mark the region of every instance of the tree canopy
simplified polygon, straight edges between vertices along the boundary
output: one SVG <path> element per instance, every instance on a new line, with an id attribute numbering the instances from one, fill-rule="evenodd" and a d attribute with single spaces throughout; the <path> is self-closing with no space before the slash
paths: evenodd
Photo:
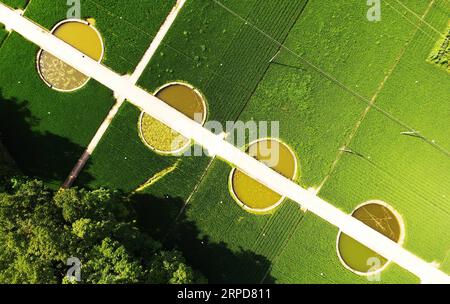
<path id="1" fill-rule="evenodd" d="M 12 174 L 16 174 L 17 172 L 14 162 L 10 156 L 8 152 L 1 141 L 0 139 L 0 178 L 3 176 L 7 176 Z M 0 132 L 0 136 L 1 138 L 1 134 Z"/>
<path id="2" fill-rule="evenodd" d="M 0 194 L 0 283 L 75 283 L 66 278 L 68 258 L 75 257 L 81 261 L 81 283 L 192 283 L 203 282 L 204 278 L 187 265 L 181 253 L 175 250 L 165 251 L 159 242 L 151 238 L 137 228 L 134 212 L 127 202 L 126 197 L 117 192 L 101 189 L 92 191 L 76 189 L 54 191 L 47 188 L 42 181 L 13 179 L 9 185 Z"/>

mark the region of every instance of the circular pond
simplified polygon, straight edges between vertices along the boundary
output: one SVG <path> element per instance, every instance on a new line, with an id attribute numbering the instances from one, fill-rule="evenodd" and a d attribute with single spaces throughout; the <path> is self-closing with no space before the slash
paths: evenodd
<path id="1" fill-rule="evenodd" d="M 229 187 L 232 196 L 237 203 L 246 210 L 257 214 L 267 213 L 273 210 L 281 204 L 284 198 L 277 193 L 268 188 L 246 174 L 235 168 L 231 172 L 229 180 Z M 245 152 L 257 159 L 284 176 L 290 179 L 295 179 L 297 174 L 298 162 L 295 153 L 285 144 L 275 139 L 262 139 L 250 144 Z"/>
<path id="2" fill-rule="evenodd" d="M 404 225 L 401 217 L 392 207 L 381 201 L 370 201 L 355 209 L 352 215 L 355 218 L 394 241 L 402 245 L 404 238 Z M 389 261 L 375 252 L 343 233 L 339 232 L 337 243 L 338 256 L 346 268 L 360 275 L 369 275 L 377 273 L 383 270 L 388 265 Z"/>
<path id="3" fill-rule="evenodd" d="M 206 121 L 207 113 L 207 108 L 205 99 L 201 93 L 193 87 L 187 84 L 178 82 L 167 84 L 156 91 L 155 96 L 177 110 L 198 123 L 203 125 Z M 142 112 L 139 121 L 140 136 L 143 142 L 150 148 L 160 154 L 176 154 L 182 152 L 191 145 L 191 141 L 144 112 Z"/>
<path id="4" fill-rule="evenodd" d="M 69 44 L 93 59 L 100 62 L 103 58 L 104 52 L 103 42 L 100 33 L 95 29 L 91 23 L 83 20 L 70 19 L 61 22 L 52 29 L 52 34 Z M 69 92 L 82 88 L 90 79 L 83 74 L 44 50 L 40 50 L 37 59 L 37 64 L 38 72 L 42 80 L 50 87 L 58 91 Z"/>

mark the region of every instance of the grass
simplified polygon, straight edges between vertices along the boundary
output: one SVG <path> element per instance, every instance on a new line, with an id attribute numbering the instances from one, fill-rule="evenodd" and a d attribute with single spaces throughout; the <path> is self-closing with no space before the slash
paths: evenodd
<path id="1" fill-rule="evenodd" d="M 446 258 L 448 254 L 448 239 L 442 234 L 433 234 L 433 231 L 446 231 L 449 220 L 444 201 L 447 194 L 445 189 L 448 189 L 443 175 L 448 169 L 448 158 L 420 139 L 399 135 L 406 129 L 373 109 L 364 121 L 349 148 L 366 158 L 346 154 L 335 169 L 333 175 L 320 193 L 323 198 L 350 213 L 358 204 L 371 199 L 381 199 L 389 203 L 401 213 L 406 223 L 406 238 L 405 247 L 426 260 L 440 262 L 443 270 L 448 272 L 449 266 Z M 435 80 L 440 84 L 446 80 L 443 74 L 425 62 L 432 43 L 424 43 L 424 33 L 417 33 L 378 97 L 376 104 L 386 111 L 397 110 L 394 114 L 422 132 L 422 127 L 443 123 L 437 112 L 448 108 L 441 100 L 448 100 L 448 94 L 439 89 L 435 81 L 435 88 L 429 85 Z M 332 281 L 346 282 L 345 276 L 337 264 L 324 269 L 321 265 L 325 260 L 331 260 L 335 255 L 335 249 L 329 247 L 318 255 L 313 255 L 318 259 L 306 259 L 295 252 L 304 247 L 294 239 L 274 266 L 274 276 L 281 276 L 285 274 L 289 281 L 304 280 L 289 273 L 292 264 L 308 264 L 308 268 L 319 269 Z M 382 275 L 383 282 L 388 282 L 391 276 L 394 281 L 409 282 L 417 281 L 407 274 L 399 272 L 397 266 L 391 265 Z M 309 232 L 303 233 L 303 242 L 313 242 L 324 237 L 323 243 L 331 244 L 335 242 L 336 232 L 325 229 L 312 237 Z M 424 99 L 433 101 L 438 109 L 425 112 L 419 110 L 420 98 Z M 433 7 L 429 16 L 442 16 L 442 7 Z M 420 89 L 411 87 L 411 78 L 421 81 Z M 305 281 L 321 281 L 321 277 L 316 274 L 314 278 L 307 275 Z M 425 12 L 426 3 L 424 7 L 417 6 L 417 12 Z M 312 244 L 316 248 L 322 248 L 323 244 Z M 435 25 L 445 23 L 442 18 Z M 391 92 L 388 100 L 383 96 Z M 429 94 L 434 94 L 438 98 L 430 98 Z M 408 29 L 416 30 L 410 23 Z M 433 129 L 436 134 L 439 129 Z M 320 222 L 317 218 L 313 222 Z M 411 113 L 407 118 L 406 113 Z"/>
<path id="2" fill-rule="evenodd" d="M 92 18 L 95 19 L 97 28 L 103 37 L 105 45 L 105 55 L 104 64 L 110 67 L 115 71 L 119 73 L 125 74 L 133 72 L 139 62 L 171 9 L 176 1 L 172 0 L 161 1 L 155 0 L 147 0 L 139 2 L 139 10 L 132 2 L 126 1 L 105 0 L 101 1 L 91 0 L 81 0 L 81 7 L 82 19 Z M 68 7 L 64 1 L 57 2 L 50 0 L 32 0 L 25 15 L 48 29 L 52 29 L 55 24 L 62 20 L 66 19 Z"/>
<path id="3" fill-rule="evenodd" d="M 243 27 L 243 23 L 216 7 L 213 2 L 193 0 L 188 2 L 175 23 L 167 38 L 141 79 L 139 84 L 151 92 L 165 83 L 181 80 L 191 84 L 203 93 L 208 104 L 209 119 L 223 121 L 227 119 L 234 120 L 239 112 L 245 105 L 266 70 L 260 66 L 264 61 L 266 68 L 277 49 L 265 41 L 257 40 L 250 28 Z M 161 170 L 172 165 L 178 159 L 159 156 L 148 150 L 139 139 L 137 127 L 139 114 L 138 109 L 130 110 L 128 104 L 117 121 L 112 124 L 121 126 L 109 131 L 90 161 L 91 169 L 86 171 L 95 181 L 89 185 L 104 185 L 127 189 L 136 187 Z M 261 8 L 251 17 L 260 22 L 273 11 L 273 7 L 278 6 L 284 9 L 277 14 L 275 19 L 280 21 L 284 13 L 289 12 L 290 19 L 282 20 L 275 33 L 282 38 L 301 12 L 302 6 L 298 3 L 294 6 L 291 1 L 283 0 L 257 5 Z M 207 158 L 192 158 L 181 161 L 180 167 L 189 170 L 179 176 L 188 179 L 193 182 L 178 186 L 181 190 L 175 190 L 184 200 L 188 198 L 209 162 Z M 158 187 L 165 189 L 175 188 L 172 178 L 177 175 L 171 174 L 148 190 L 159 193 Z M 256 5 L 254 0 L 245 2 L 234 0 L 230 1 L 239 12 L 246 14 Z M 114 166 L 106 164 L 111 147 L 116 147 L 116 154 L 124 157 L 115 157 Z M 130 163 L 140 164 L 135 168 L 120 172 L 129 172 L 118 177 L 113 168 L 130 168 Z M 197 60 L 189 56 L 202 52 L 201 58 Z M 224 79 L 223 75 L 234 75 L 233 81 Z M 241 65 L 234 58 L 241 58 L 247 64 Z M 228 106 L 234 109 L 229 113 L 223 109 Z M 173 50 L 183 50 L 184 56 Z M 200 22 L 192 22 L 194 17 Z M 233 85 L 238 82 L 240 86 Z M 255 51 L 259 56 L 254 56 Z"/>
<path id="4" fill-rule="evenodd" d="M 24 9 L 27 5 L 29 2 L 29 0 L 4 0 L 3 3 L 13 8 L 17 8 Z M 8 33 L 5 29 L 3 25 L 4 24 L 0 25 L 0 47 L 1 45 L 6 37 L 7 37 Z"/>
<path id="5" fill-rule="evenodd" d="M 44 179 L 56 186 L 63 181 L 70 170 L 89 142 L 113 103 L 112 93 L 107 89 L 92 81 L 84 88 L 72 94 L 64 94 L 58 93 L 48 88 L 39 77 L 35 67 L 37 48 L 25 41 L 16 34 L 12 34 L 0 50 L 0 65 L 2 69 L 0 76 L 0 86 L 3 90 L 3 99 L 0 104 L 1 110 L 1 121 L 0 125 L 4 138 L 4 143 L 13 155 L 20 169 L 26 174 Z"/>
<path id="6" fill-rule="evenodd" d="M 375 111 L 370 112 L 351 144 L 351 149 L 363 156 L 359 158 L 347 154 L 337 168 L 328 185 L 322 190 L 321 195 L 348 211 L 360 202 L 374 198 L 380 198 L 392 205 L 404 218 L 406 225 L 406 238 L 405 247 L 409 250 L 428 261 L 435 261 L 445 272 L 450 273 L 448 236 L 435 232 L 449 230 L 450 214 L 448 210 L 449 185 L 446 176 L 450 168 L 449 155 L 446 151 L 450 144 L 444 126 L 450 110 L 447 102 L 450 98 L 448 90 L 441 89 L 450 85 L 450 78 L 446 71 L 438 69 L 426 62 L 428 55 L 438 36 L 427 28 L 428 35 L 418 30 L 377 100 L 376 104 L 419 132 L 423 138 L 400 135 L 406 128 Z M 443 33 L 448 23 L 448 6 L 436 1 L 425 20 Z"/>
<path id="7" fill-rule="evenodd" d="M 236 119 L 248 101 L 270 64 L 270 60 L 278 51 L 278 47 L 255 33 L 253 29 L 210 2 L 192 0 L 187 3 L 158 53 L 140 81 L 140 85 L 151 91 L 168 82 L 182 80 L 192 84 L 205 95 L 208 105 L 210 119 L 222 121 Z M 230 167 L 221 161 L 214 162 L 205 182 L 197 186 L 211 160 L 209 158 L 182 158 L 175 170 L 144 191 L 155 196 L 173 196 L 188 201 L 194 191 L 193 203 L 183 215 L 197 226 L 201 235 L 208 238 L 208 246 L 194 242 L 176 242 L 175 246 L 182 247 L 192 262 L 215 281 L 240 281 L 245 267 L 230 269 L 228 262 L 212 264 L 207 258 L 211 249 L 223 243 L 235 252 L 250 251 L 273 258 L 283 246 L 290 233 L 303 217 L 296 204 L 288 204 L 280 209 L 275 216 L 262 217 L 250 216 L 232 201 L 227 186 Z M 126 103 L 121 110 L 89 162 L 89 168 L 83 173 L 92 178 L 90 184 L 81 179 L 79 185 L 102 186 L 133 190 L 176 163 L 178 158 L 162 157 L 147 149 L 139 139 L 137 126 L 139 110 Z M 306 2 L 279 1 L 258 3 L 251 1 L 233 1 L 225 2 L 244 15 L 282 41 L 298 18 Z M 270 266 L 264 266 L 253 273 L 249 270 L 245 282 L 253 282 L 262 280 Z M 167 234 L 174 229 L 181 234 L 186 234 L 184 224 L 174 228 L 176 215 L 168 220 L 168 226 L 163 234 Z M 221 183 L 205 198 L 205 185 L 214 185 L 208 181 L 219 179 Z M 152 214 L 141 212 L 142 217 L 149 218 Z M 209 219 L 215 219 L 214 226 Z M 263 237 L 259 232 L 265 233 L 267 237 Z M 264 23 L 271 19 L 271 24 Z M 223 234 L 223 239 L 217 235 Z"/>
<path id="8" fill-rule="evenodd" d="M 0 45 L 7 36 L 8 34 L 4 28 L 0 28 Z"/>
<path id="9" fill-rule="evenodd" d="M 14 33 L 5 40 L 0 49 L 0 86 L 2 90 L 1 117 L 0 127 L 4 137 L 4 143 L 14 156 L 20 169 L 26 174 L 44 179 L 51 185 L 58 187 L 64 180 L 90 141 L 115 101 L 110 90 L 93 81 L 80 90 L 70 94 L 59 93 L 48 88 L 39 77 L 36 70 L 36 56 L 38 49 Z M 105 64 L 112 63 L 112 68 L 124 73 L 133 69 L 150 43 L 152 36 L 158 29 L 171 7 L 168 0 L 163 6 L 157 1 L 147 1 L 141 4 L 143 9 L 131 14 L 134 7 L 130 3 L 110 1 L 103 5 L 109 5 L 107 11 L 90 0 L 82 1 L 83 17 L 94 17 L 103 36 L 106 49 Z M 58 22 L 66 18 L 67 7 L 65 2 L 56 3 L 50 0 L 33 0 L 26 9 L 26 16 L 50 29 Z M 147 30 L 144 35 L 134 29 L 145 24 Z M 136 47 L 126 43 L 127 39 L 132 40 Z M 121 13 L 122 19 L 115 14 Z M 158 10 L 153 10 L 158 3 Z M 154 14 L 151 19 L 148 14 Z"/>
<path id="10" fill-rule="evenodd" d="M 7 5 L 11 7 L 11 8 L 18 9 L 22 9 L 22 10 L 33 0 L 3 0 L 2 2 Z"/>
<path id="11" fill-rule="evenodd" d="M 181 79 L 190 83 L 201 90 L 209 104 L 210 119 L 220 121 L 233 120 L 237 118 L 270 64 L 270 60 L 277 52 L 279 47 L 257 33 L 252 28 L 219 7 L 212 1 L 193 0 L 188 2 L 173 27 L 165 41 L 165 45 L 160 49 L 159 54 L 152 62 L 140 81 L 140 85 L 150 90 L 170 81 Z M 281 0 L 260 2 L 228 0 L 223 2 L 244 16 L 248 16 L 249 21 L 266 31 L 277 39 L 282 41 L 302 11 L 306 1 L 291 1 Z"/>
<path id="12" fill-rule="evenodd" d="M 445 157 L 428 145 L 418 146 L 413 138 L 399 135 L 404 129 L 384 115 L 372 109 L 350 146 L 351 150 L 370 158 L 365 160 L 353 155 L 344 155 L 330 179 L 320 193 L 323 198 L 350 213 L 358 204 L 371 199 L 384 199 L 400 212 L 406 221 L 406 248 L 429 261 L 444 261 L 448 243 L 444 240 L 445 236 L 439 235 L 425 240 L 425 235 L 435 229 L 444 229 L 448 220 L 444 206 L 436 209 L 431 205 L 423 202 L 423 197 L 415 196 L 410 192 L 422 191 L 434 194 L 430 200 L 438 197 L 446 187 L 441 180 L 442 174 L 447 168 Z M 376 100 L 376 104 L 386 111 L 392 113 L 392 108 L 399 110 L 393 114 L 402 119 L 412 126 L 422 131 L 422 127 L 444 122 L 435 111 L 426 113 L 413 106 L 419 103 L 418 98 L 431 93 L 442 98 L 425 98 L 433 101 L 442 112 L 447 105 L 441 101 L 448 99 L 448 94 L 439 89 L 423 85 L 412 92 L 406 89 L 411 87 L 411 78 L 427 83 L 445 81 L 441 73 L 425 62 L 431 45 L 423 40 L 425 35 L 404 19 L 395 18 L 404 22 L 402 27 L 407 29 L 412 41 L 408 45 L 403 55 Z M 335 259 L 335 249 L 329 247 L 319 255 L 325 259 L 306 259 L 293 251 L 304 247 L 294 239 L 288 246 L 287 250 L 274 266 L 274 276 L 285 274 L 289 281 L 303 281 L 300 275 L 296 276 L 289 273 L 290 265 L 298 263 L 314 269 L 321 269 L 330 281 L 346 282 L 342 268 L 330 266 L 327 272 L 320 264 L 327 260 Z M 382 275 L 383 282 L 389 282 L 390 278 L 395 281 L 414 282 L 408 274 L 399 272 L 397 266 L 391 265 Z M 304 233 L 302 242 L 314 242 L 322 237 L 327 240 L 322 243 L 334 244 L 337 231 L 328 231 L 325 227 L 318 237 L 308 232 Z M 442 168 L 443 172 L 430 178 L 439 182 L 432 186 L 426 182 L 430 174 L 425 168 L 433 171 Z M 420 14 L 426 10 L 427 3 L 413 2 L 412 6 Z M 433 7 L 428 16 L 442 16 L 442 7 Z M 317 282 L 322 278 L 316 274 L 315 279 L 308 276 L 304 281 L 313 280 Z M 383 99 L 387 92 L 392 92 L 388 99 Z M 375 161 L 374 149 L 380 158 Z M 322 248 L 323 244 L 313 244 L 317 248 Z M 411 113 L 407 120 L 404 113 Z M 448 271 L 448 266 L 443 265 L 443 269 Z M 426 68 L 425 74 L 419 72 Z M 417 49 L 422 50 L 418 56 Z M 313 222 L 321 222 L 315 218 Z M 435 248 L 434 255 L 431 248 Z"/>
<path id="13" fill-rule="evenodd" d="M 309 213 L 307 213 L 301 225 L 292 233 L 292 237 L 273 265 L 271 275 L 280 279 L 281 283 L 305 283 L 314 284 L 331 283 L 354 284 L 364 284 L 369 283 L 366 278 L 354 274 L 348 270 L 346 270 L 337 257 L 336 250 L 336 240 L 338 233 L 337 229 L 321 219 Z M 381 283 L 419 283 L 417 279 L 406 271 L 395 264 L 391 264 L 382 272 L 381 279 Z"/>
<path id="14" fill-rule="evenodd" d="M 447 131 L 448 127 L 447 118 L 450 114 L 450 108 L 448 104 L 449 96 L 449 91 L 444 88 L 450 87 L 450 74 L 444 69 L 440 69 L 427 62 L 428 56 L 441 36 L 425 25 L 421 26 L 429 34 L 427 35 L 419 31 L 415 36 L 394 73 L 390 78 L 377 100 L 377 105 L 418 131 L 429 140 L 433 140 L 439 145 L 448 151 L 450 150 L 450 139 Z M 439 0 L 427 16 L 425 20 L 444 35 L 446 31 L 449 20 L 450 8 Z"/>
<path id="15" fill-rule="evenodd" d="M 402 129 L 374 111 L 369 116 L 352 144 L 350 148 L 364 156 L 364 159 L 349 155 L 345 157 L 337 168 L 329 184 L 322 190 L 321 195 L 326 199 L 342 207 L 347 211 L 360 203 L 370 199 L 378 198 L 390 204 L 402 215 L 406 224 L 406 236 L 405 247 L 426 260 L 444 263 L 447 255 L 448 247 L 448 236 L 432 231 L 445 231 L 450 228 L 450 214 L 448 210 L 449 185 L 446 176 L 450 166 L 448 157 L 438 152 L 432 147 L 421 139 L 400 135 Z"/>
<path id="16" fill-rule="evenodd" d="M 435 47 L 429 57 L 429 61 L 434 64 L 449 71 L 450 71 L 450 20 L 449 23 L 447 30 L 447 34 L 443 37 L 437 42 Z"/>
<path id="17" fill-rule="evenodd" d="M 290 34 L 286 46 L 302 57 L 300 59 L 285 51 L 278 56 L 253 96 L 251 102 L 240 118 L 245 121 L 249 119 L 262 120 L 269 118 L 281 121 L 282 139 L 293 147 L 300 154 L 303 176 L 301 183 L 304 187 L 318 187 L 326 175 L 339 150 L 345 143 L 345 139 L 351 134 L 356 122 L 388 72 L 393 65 L 406 41 L 410 39 L 413 29 L 405 30 L 404 21 L 388 8 L 384 9 L 384 22 L 374 24 L 367 21 L 362 13 L 366 7 L 365 3 L 358 4 L 337 2 L 329 5 L 324 10 L 320 2 L 309 3 L 304 14 Z M 366 99 L 362 100 L 343 89 L 305 62 L 305 60 L 337 79 L 344 85 Z M 349 32 L 348 25 L 352 23 L 358 25 Z"/>
<path id="18" fill-rule="evenodd" d="M 240 117 L 241 120 L 281 120 L 281 139 L 292 146 L 299 156 L 302 170 L 301 184 L 305 187 L 317 187 L 327 174 L 337 154 L 367 106 L 367 102 L 356 97 L 338 86 L 302 60 L 283 50 L 269 69 Z M 328 3 L 325 9 L 321 2 L 310 2 L 286 41 L 286 45 L 307 60 L 335 76 L 346 86 L 358 92 L 370 100 L 396 61 L 404 46 L 414 34 L 414 28 L 405 28 L 405 22 L 392 10 L 384 9 L 385 22 L 377 24 L 368 23 L 364 18 L 365 4 L 357 5 L 353 3 Z M 280 282 L 368 282 L 346 270 L 340 263 L 337 257 L 335 247 L 337 231 L 328 227 L 320 228 L 325 223 L 309 214 L 298 227 L 287 234 L 286 249 L 274 247 L 276 254 L 271 260 L 273 269 L 270 274 Z M 191 201 L 193 211 L 190 217 L 202 223 L 205 230 L 218 226 L 217 222 L 227 213 L 233 214 L 228 199 L 223 201 L 222 213 L 208 211 L 204 206 L 215 199 L 217 191 L 208 190 L 222 187 L 223 182 L 218 179 L 203 183 Z M 383 274 L 383 282 L 413 282 L 414 278 L 392 264 Z M 215 235 L 218 239 L 244 246 L 248 241 L 235 241 L 238 237 L 219 226 Z M 250 221 L 258 220 L 249 215 L 239 215 Z M 320 249 L 321 259 L 310 253 Z M 220 174 L 210 169 L 208 175 Z M 261 232 L 254 229 L 254 234 L 261 236 Z M 289 221 L 289 217 L 285 215 L 280 219 Z M 316 268 L 324 271 L 309 271 Z M 241 229 L 243 235 L 248 234 Z"/>
<path id="19" fill-rule="evenodd" d="M 141 111 L 129 103 L 125 103 L 113 121 L 89 162 L 89 167 L 81 174 L 78 184 L 93 187 L 103 186 L 116 189 L 120 189 L 129 192 L 136 189 L 152 177 L 172 166 L 177 162 L 179 158 L 170 156 L 160 156 L 145 146 L 139 137 L 138 122 Z M 150 188 L 152 194 L 161 197 L 169 194 L 174 197 L 181 197 L 186 198 L 189 194 L 208 159 L 191 159 L 185 159 L 160 182 L 156 183 Z"/>
<path id="20" fill-rule="evenodd" d="M 193 0 L 187 3 L 147 71 L 140 81 L 140 85 L 150 91 L 167 82 L 181 80 L 191 83 L 205 95 L 209 105 L 211 119 L 222 121 L 229 120 L 281 120 L 281 139 L 293 147 L 299 156 L 302 173 L 301 186 L 317 188 L 328 174 L 341 146 L 345 144 L 371 99 L 376 95 L 380 100 L 384 93 L 383 82 L 388 75 L 393 77 L 407 55 L 406 48 L 417 35 L 417 29 L 399 14 L 400 7 L 383 7 L 384 22 L 370 23 L 365 19 L 366 5 L 340 2 L 323 4 L 319 1 L 309 2 L 299 19 L 303 6 L 291 7 L 292 2 L 266 2 L 255 7 L 253 2 L 224 1 L 225 4 L 280 41 L 287 39 L 284 44 L 302 57 L 298 58 L 285 50 L 278 53 L 279 46 L 213 3 Z M 338 230 L 310 214 L 304 214 L 294 202 L 286 201 L 275 214 L 259 217 L 247 213 L 234 203 L 227 188 L 228 177 L 231 167 L 219 160 L 214 160 L 208 167 L 209 159 L 181 159 L 175 171 L 162 178 L 157 174 L 176 164 L 176 159 L 161 157 L 147 150 L 139 140 L 136 125 L 140 111 L 127 104 L 94 155 L 87 174 L 94 177 L 93 186 L 104 185 L 130 190 L 158 175 L 158 181 L 144 191 L 154 195 L 174 195 L 189 202 L 183 215 L 198 228 L 201 236 L 207 237 L 207 241 L 199 244 L 180 240 L 173 245 L 182 248 L 190 262 L 219 282 L 233 282 L 241 274 L 251 270 L 244 267 L 239 271 L 229 268 L 226 263 L 212 265 L 208 260 L 209 248 L 222 243 L 235 252 L 242 250 L 251 251 L 265 258 L 271 264 L 246 275 L 248 282 L 354 282 L 367 283 L 367 280 L 348 271 L 339 263 L 335 246 Z M 350 200 L 339 195 L 341 186 L 334 187 L 337 176 L 333 173 L 321 192 L 322 196 L 331 202 L 349 212 L 367 198 Z M 394 264 L 383 272 L 383 282 L 417 282 L 416 278 Z M 186 229 L 174 215 L 162 234 L 184 234 Z M 424 12 L 428 3 L 415 1 L 409 5 L 418 12 Z M 378 112 L 371 113 L 386 119 L 377 126 L 385 126 L 390 120 Z M 353 178 L 353 183 L 345 184 L 346 189 L 359 189 Z M 339 79 L 340 85 L 326 75 L 328 73 Z M 344 159 L 334 172 L 339 172 Z M 437 9 L 433 8 L 430 14 L 436 14 Z M 279 9 L 273 10 L 272 4 Z"/>
<path id="21" fill-rule="evenodd" d="M 290 202 L 284 202 L 275 213 L 271 215 L 261 216 L 250 214 L 244 210 L 234 202 L 226 186 L 231 168 L 226 164 L 220 161 L 215 161 L 211 167 L 207 175 L 191 200 L 186 215 L 191 221 L 195 222 L 201 232 L 209 237 L 211 243 L 225 242 L 233 251 L 249 250 L 265 257 L 270 261 L 274 260 L 304 216 L 297 204 Z M 194 253 L 188 244 L 183 244 L 182 248 L 202 270 L 201 260 L 207 257 L 202 256 L 193 257 Z M 262 275 L 258 273 L 252 274 L 252 282 L 262 282 L 270 269 L 268 266 Z M 207 270 L 226 274 L 228 269 L 220 268 Z M 244 269 L 239 270 L 243 273 L 248 270 Z"/>
<path id="22" fill-rule="evenodd" d="M 368 8 L 365 2 L 333 1 L 250 1 L 227 0 L 221 2 L 249 20 L 247 24 L 211 1 L 191 0 L 186 5 L 138 84 L 151 92 L 165 83 L 180 80 L 190 83 L 204 94 L 208 103 L 209 118 L 223 122 L 227 120 L 281 121 L 281 139 L 292 147 L 299 156 L 302 176 L 299 182 L 305 188 L 317 188 L 328 177 L 319 193 L 321 197 L 348 213 L 367 200 L 378 199 L 387 202 L 401 214 L 406 224 L 405 248 L 428 261 L 437 261 L 444 271 L 450 272 L 448 237 L 444 232 L 449 230 L 448 183 L 450 141 L 446 135 L 449 113 L 448 73 L 428 63 L 427 59 L 440 37 L 395 1 L 383 1 L 383 22 L 369 23 L 365 17 Z M 247 213 L 234 203 L 227 186 L 231 166 L 219 159 L 163 157 L 152 152 L 140 141 L 137 127 L 140 110 L 125 103 L 92 157 L 77 184 L 92 187 L 105 186 L 131 192 L 141 187 L 140 223 L 149 233 L 165 240 L 166 245 L 181 248 L 189 262 L 208 276 L 212 282 L 347 283 L 369 283 L 366 279 L 350 272 L 341 265 L 336 253 L 337 229 L 310 213 L 303 213 L 295 202 L 287 201 L 274 214 L 259 216 Z M 93 82 L 87 88 L 66 99 L 54 93 L 38 93 L 31 103 L 14 111 L 22 114 L 18 119 L 6 114 L 0 127 L 9 131 L 5 143 L 15 147 L 19 165 L 30 170 L 39 163 L 36 173 L 50 168 L 54 161 L 74 157 L 91 136 L 111 99 L 110 93 Z M 121 25 L 111 23 L 130 7 L 126 4 L 106 5 L 86 0 L 85 5 L 106 12 L 95 17 L 109 47 L 106 60 L 118 71 L 127 72 L 147 47 L 139 45 L 149 35 L 146 30 L 136 32 L 136 37 L 130 36 L 129 28 L 147 28 L 140 20 L 127 20 L 122 34 L 138 42 L 117 45 L 108 31 Z M 0 83 L 7 99 L 25 100 L 34 94 L 36 80 L 18 79 L 16 71 L 24 71 L 33 78 L 31 56 L 36 50 L 12 34 L 0 51 Z M 420 16 L 430 7 L 425 20 L 444 33 L 448 20 L 448 9 L 443 3 L 414 0 L 406 4 Z M 395 264 L 390 264 L 382 274 L 382 283 L 418 283 L 417 278 Z M 51 27 L 55 12 L 62 12 L 62 7 L 43 13 L 34 0 L 28 13 Z M 177 203 L 153 208 L 155 197 L 177 197 Z M 288 52 L 253 28 L 251 24 L 266 32 L 298 55 Z M 426 140 L 401 134 L 409 127 L 418 130 Z M 339 158 L 339 148 L 345 145 L 358 154 L 345 153 Z M 58 150 L 54 136 L 70 141 L 73 147 L 64 142 Z M 16 134 L 30 143 L 22 147 Z M 377 105 L 362 116 L 371 101 Z M 137 51 L 125 52 L 127 46 L 133 46 Z M 55 150 L 56 154 L 46 158 L 46 152 Z M 21 119 L 25 124 L 9 123 Z M 39 152 L 31 157 L 28 150 Z M 88 95 L 96 104 L 86 101 Z M 67 167 L 57 163 L 58 168 Z"/>

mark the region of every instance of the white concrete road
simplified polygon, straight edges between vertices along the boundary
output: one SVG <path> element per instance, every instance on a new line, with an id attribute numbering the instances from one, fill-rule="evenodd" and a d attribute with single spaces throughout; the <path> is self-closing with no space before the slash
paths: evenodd
<path id="1" fill-rule="evenodd" d="M 115 96 L 117 100 L 102 123 L 86 149 L 73 168 L 62 186 L 65 189 L 71 187 L 84 167 L 106 132 L 119 110 L 125 100 L 125 96 Z M 186 0 L 177 0 L 175 5 L 162 25 L 157 34 L 152 41 L 149 47 L 133 73 L 129 77 L 125 77 L 133 84 L 136 84 L 159 47 L 166 35 L 175 21 L 179 13 L 186 2 Z"/>
<path id="2" fill-rule="evenodd" d="M 233 164 L 242 171 L 281 195 L 291 199 L 326 221 L 337 227 L 345 233 L 371 249 L 417 276 L 425 283 L 450 283 L 450 277 L 429 263 L 418 257 L 393 241 L 342 211 L 264 165 L 224 140 L 209 131 L 147 92 L 126 80 L 121 76 L 75 49 L 49 33 L 48 31 L 0 3 L 0 22 L 48 52 L 114 91 L 118 96 L 122 96 L 147 113 L 186 137 L 190 138 L 210 151 L 217 156 Z"/>

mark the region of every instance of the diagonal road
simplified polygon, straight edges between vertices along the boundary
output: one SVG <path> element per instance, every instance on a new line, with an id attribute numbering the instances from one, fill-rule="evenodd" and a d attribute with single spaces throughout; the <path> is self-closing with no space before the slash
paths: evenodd
<path id="1" fill-rule="evenodd" d="M 71 172 L 65 181 L 62 187 L 64 189 L 70 188 L 73 184 L 85 166 L 90 157 L 98 145 L 125 100 L 125 96 L 116 96 L 117 100 L 105 119 L 102 123 L 86 149 L 75 165 Z M 144 72 L 147 66 L 153 57 L 161 43 L 175 21 L 179 13 L 187 0 L 177 0 L 175 5 L 164 22 L 145 53 L 135 70 L 131 75 L 126 77 L 131 84 L 136 84 Z"/>
<path id="2" fill-rule="evenodd" d="M 213 155 L 223 159 L 234 165 L 245 173 L 276 192 L 291 199 L 310 211 L 338 228 L 344 233 L 420 278 L 423 283 L 450 283 L 450 277 L 446 274 L 402 247 L 393 241 L 337 208 L 261 163 L 234 146 L 190 119 L 184 115 L 108 68 L 93 60 L 58 38 L 54 36 L 45 29 L 24 17 L 0 2 L 0 22 L 48 52 L 114 91 L 117 96 L 122 96 L 147 113 L 184 136 L 193 140 L 206 149 Z"/>

